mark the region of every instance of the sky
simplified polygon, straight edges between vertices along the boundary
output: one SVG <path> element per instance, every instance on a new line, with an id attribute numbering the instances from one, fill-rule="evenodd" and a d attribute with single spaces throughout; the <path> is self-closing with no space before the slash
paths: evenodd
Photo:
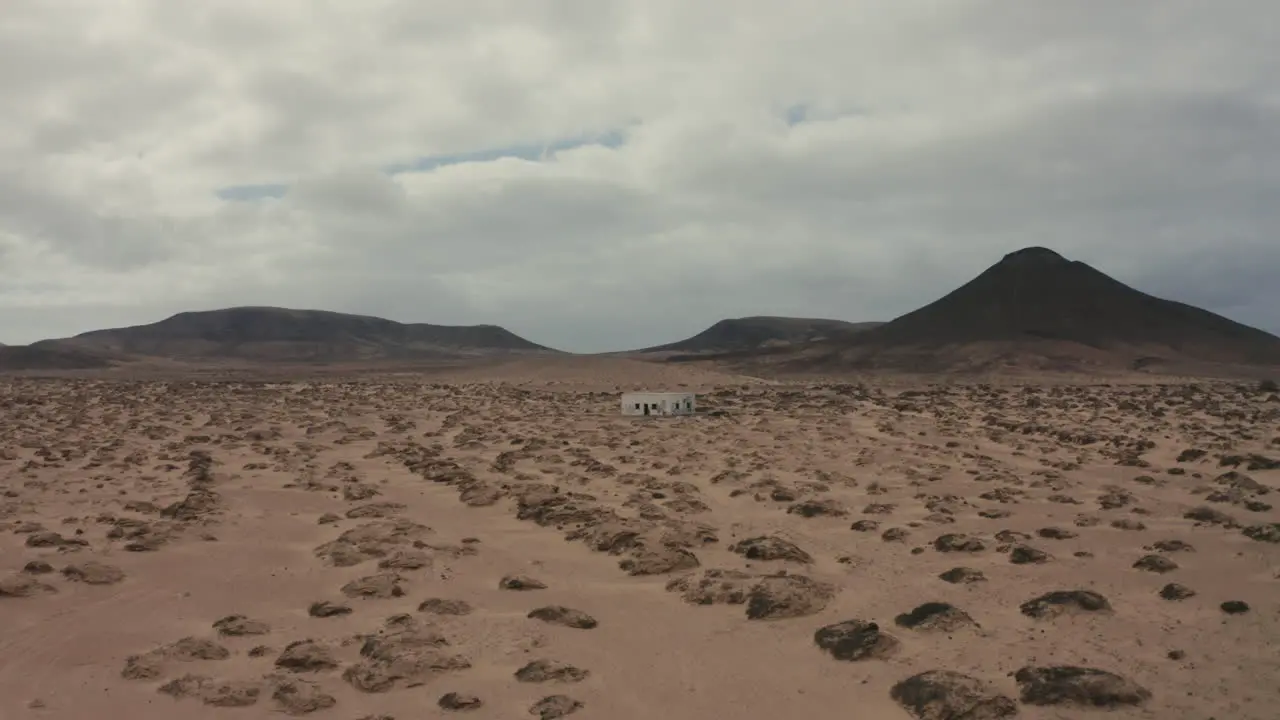
<path id="1" fill-rule="evenodd" d="M 689 336 L 722 318 L 761 314 L 885 321 L 936 299 L 1019 247 L 1046 246 L 1153 294 L 1193 304 L 1280 333 L 1280 73 L 1280 4 L 1269 0 L 699 0 L 217 0 L 5 0 L 0 8 L 0 342 L 16 344 L 100 328 L 154 322 L 177 312 L 244 305 L 326 309 L 438 324 L 498 324 L 543 345 L 584 352 L 640 348 Z"/>

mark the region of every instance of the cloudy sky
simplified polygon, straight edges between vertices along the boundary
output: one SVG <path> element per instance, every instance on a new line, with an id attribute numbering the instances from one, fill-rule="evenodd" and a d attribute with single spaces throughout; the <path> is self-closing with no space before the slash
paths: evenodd
<path id="1" fill-rule="evenodd" d="M 531 0 L 4 0 L 0 5 L 0 342 L 19 343 L 102 327 L 151 322 L 180 311 L 248 304 L 320 308 L 443 324 L 499 323 L 537 342 L 581 352 L 644 346 L 685 337 L 724 317 L 769 314 L 868 320 L 891 318 L 943 295 L 1014 249 L 1044 244 L 1154 294 L 1190 302 L 1274 332 L 1280 330 L 1280 45 L 1280 4 L 1271 0 Z"/>

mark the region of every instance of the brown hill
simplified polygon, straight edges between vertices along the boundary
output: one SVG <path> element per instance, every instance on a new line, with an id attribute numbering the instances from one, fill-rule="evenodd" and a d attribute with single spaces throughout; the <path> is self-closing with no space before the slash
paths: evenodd
<path id="1" fill-rule="evenodd" d="M 180 313 L 153 324 L 93 331 L 62 340 L 43 341 L 35 346 L 99 353 L 189 360 L 230 359 L 258 361 L 335 362 L 382 360 L 432 360 L 533 352 L 543 353 L 558 352 L 524 339 L 501 327 L 489 325 L 455 326 L 401 323 L 381 318 L 315 310 L 299 310 L 269 307 L 241 307 L 218 310 Z"/>
<path id="2" fill-rule="evenodd" d="M 1158 369 L 1162 366 L 1187 368 L 1196 363 L 1245 366 L 1280 366 L 1280 338 L 1196 307 L 1147 295 L 1079 261 L 1070 261 L 1048 248 L 1027 248 L 1010 254 L 966 284 L 934 302 L 873 329 L 788 352 L 757 353 L 752 359 L 740 354 L 738 360 L 766 361 L 782 369 L 812 371 L 879 369 L 914 371 L 985 370 L 1018 365 L 1041 370 L 1074 370 L 1096 368 Z"/>
<path id="3" fill-rule="evenodd" d="M 0 345 L 0 371 L 80 370 L 106 368 L 112 365 L 109 359 L 94 353 L 76 350 L 34 346 L 14 346 Z"/>
<path id="4" fill-rule="evenodd" d="M 839 320 L 764 316 L 753 316 L 719 321 L 698 334 L 683 340 L 637 351 L 643 353 L 674 352 L 689 353 L 721 353 L 808 343 L 840 337 L 872 328 L 882 324 L 877 322 L 853 323 Z"/>

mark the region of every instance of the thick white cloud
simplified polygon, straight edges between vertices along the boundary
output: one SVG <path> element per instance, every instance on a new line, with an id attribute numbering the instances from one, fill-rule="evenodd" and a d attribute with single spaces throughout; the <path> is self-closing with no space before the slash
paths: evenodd
<path id="1" fill-rule="evenodd" d="M 22 342 L 105 326 L 153 321 L 182 310 L 253 303 L 323 308 L 445 324 L 496 322 L 539 342 L 574 350 L 620 349 L 674 340 L 726 316 L 776 314 L 885 320 L 938 297 L 1015 248 L 1045 244 L 1149 291 L 1193 303 L 1275 331 L 1280 321 L 1280 53 L 1269 34 L 1280 22 L 1280 5 L 1263 0 L 1079 2 L 756 0 L 474 0 L 468 3 L 385 0 L 182 3 L 169 0 L 8 0 L 0 14 L 0 342 Z"/>

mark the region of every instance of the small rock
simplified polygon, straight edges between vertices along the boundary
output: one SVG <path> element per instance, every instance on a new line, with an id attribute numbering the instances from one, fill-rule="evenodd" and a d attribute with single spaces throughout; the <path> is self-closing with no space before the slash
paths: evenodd
<path id="1" fill-rule="evenodd" d="M 1159 592 L 1159 596 L 1165 600 L 1176 601 L 1187 599 L 1196 595 L 1196 592 L 1190 588 L 1177 583 L 1169 583 L 1162 588 Z"/>
<path id="2" fill-rule="evenodd" d="M 452 599 L 430 598 L 419 604 L 418 611 L 440 615 L 448 615 L 457 616 L 468 615 L 473 612 L 472 606 L 465 601 Z"/>
<path id="3" fill-rule="evenodd" d="M 835 500 L 825 499 L 823 500 L 806 500 L 792 505 L 786 510 L 790 514 L 795 514 L 807 518 L 820 517 L 818 516 L 841 517 L 846 516 L 849 512 Z"/>
<path id="4" fill-rule="evenodd" d="M 562 606 L 545 606 L 532 611 L 526 616 L 531 619 L 536 619 L 548 623 L 578 629 L 592 629 L 597 627 L 598 623 L 596 619 L 582 611 Z"/>
<path id="5" fill-rule="evenodd" d="M 1178 566 L 1175 562 L 1166 557 L 1159 555 L 1146 555 L 1134 563 L 1132 567 L 1151 572 L 1162 574 L 1176 570 Z"/>
<path id="6" fill-rule="evenodd" d="M 857 661 L 869 659 L 883 659 L 895 653 L 900 645 L 897 639 L 883 632 L 876 623 L 857 620 L 849 620 L 820 628 L 814 635 L 815 644 L 838 660 L 847 661 Z"/>
<path id="7" fill-rule="evenodd" d="M 933 546 L 939 552 L 979 552 L 985 549 L 985 545 L 980 539 L 962 534 L 946 534 L 935 539 Z"/>
<path id="8" fill-rule="evenodd" d="M 1145 524 L 1138 520 L 1131 518 L 1123 518 L 1112 521 L 1111 526 L 1117 529 L 1129 531 L 1141 531 L 1146 529 Z"/>
<path id="9" fill-rule="evenodd" d="M 518 669 L 514 675 L 518 681 L 530 683 L 553 682 L 560 682 L 569 683 L 582 681 L 588 677 L 589 671 L 562 662 L 545 659 L 538 659 L 530 662 Z"/>
<path id="10" fill-rule="evenodd" d="M 1077 612 L 1111 612 L 1112 608 L 1106 598 L 1098 593 L 1086 590 L 1066 590 L 1050 592 L 1023 603 L 1020 607 L 1022 614 L 1039 619 L 1055 617 L 1064 613 Z"/>
<path id="11" fill-rule="evenodd" d="M 1049 562 L 1050 558 L 1049 554 L 1031 546 L 1027 545 L 1016 545 L 1011 550 L 1009 556 L 1010 562 L 1014 564 L 1043 564 Z"/>
<path id="12" fill-rule="evenodd" d="M 481 707 L 483 703 L 479 698 L 473 695 L 449 692 L 439 698 L 437 705 L 444 710 L 454 712 L 475 710 Z"/>
<path id="13" fill-rule="evenodd" d="M 333 696 L 323 692 L 316 683 L 296 678 L 280 676 L 269 676 L 268 681 L 273 688 L 272 699 L 280 711 L 292 716 L 300 716 L 331 708 L 337 703 Z"/>
<path id="14" fill-rule="evenodd" d="M 55 586 L 42 582 L 32 575 L 16 574 L 0 580 L 0 598 L 19 598 L 32 597 L 38 595 L 52 594 L 58 592 Z"/>
<path id="15" fill-rule="evenodd" d="M 632 549 L 632 556 L 619 562 L 619 567 L 630 575 L 637 576 L 657 575 L 697 568 L 700 564 L 696 556 L 687 549 L 671 545 L 660 545 L 656 546 L 641 546 Z"/>
<path id="16" fill-rule="evenodd" d="M 937 602 L 929 602 L 914 608 L 911 612 L 900 614 L 895 617 L 895 624 L 901 627 L 922 631 L 937 632 L 952 632 L 968 626 L 976 626 L 976 622 L 965 612 L 947 603 Z"/>
<path id="17" fill-rule="evenodd" d="M 352 608 L 348 606 L 327 601 L 319 601 L 311 604 L 308 609 L 309 615 L 313 617 L 324 618 L 346 615 L 352 613 Z"/>
<path id="18" fill-rule="evenodd" d="M 553 695 L 542 698 L 530 707 L 529 714 L 536 716 L 541 720 L 556 720 L 576 712 L 584 707 L 583 703 L 564 695 Z"/>
<path id="19" fill-rule="evenodd" d="M 747 597 L 746 617 L 752 620 L 766 620 L 800 617 L 819 613 L 835 595 L 836 589 L 833 585 L 800 575 L 777 574 L 764 577 L 751 587 Z"/>
<path id="20" fill-rule="evenodd" d="M 311 672 L 334 669 L 338 667 L 338 663 L 330 649 L 312 640 L 303 640 L 290 643 L 275 661 L 276 666 L 296 672 Z"/>
<path id="21" fill-rule="evenodd" d="M 884 531 L 881 536 L 881 539 L 886 542 L 903 542 L 909 537 L 909 533 L 905 528 L 893 527 Z"/>
<path id="22" fill-rule="evenodd" d="M 891 687 L 890 696 L 918 720 L 998 720 L 1016 715 L 1019 709 L 1013 699 L 998 693 L 991 685 L 976 678 L 946 670 L 930 670 L 910 677 Z"/>
<path id="23" fill-rule="evenodd" d="M 946 582 L 954 584 L 967 584 L 987 581 L 987 579 L 982 571 L 965 567 L 956 567 L 940 574 L 938 577 Z"/>
<path id="24" fill-rule="evenodd" d="M 788 561 L 807 564 L 813 562 L 813 557 L 790 541 L 774 536 L 760 536 L 743 540 L 730 546 L 729 550 L 751 560 L 772 561 Z"/>
<path id="25" fill-rule="evenodd" d="M 270 626 L 264 622 L 250 619 L 243 615 L 230 615 L 213 622 L 213 628 L 222 636 L 248 636 L 263 635 L 270 632 Z"/>
<path id="26" fill-rule="evenodd" d="M 509 575 L 503 577 L 499 582 L 498 587 L 505 590 L 522 591 L 546 589 L 548 586 L 540 580 L 524 575 Z"/>
<path id="27" fill-rule="evenodd" d="M 1197 522 L 1198 523 L 1219 525 L 1230 528 L 1234 528 L 1239 527 L 1239 523 L 1231 516 L 1223 512 L 1207 506 L 1201 506 L 1185 512 L 1183 517 Z"/>
<path id="28" fill-rule="evenodd" d="M 1226 601 L 1221 604 L 1220 608 L 1224 613 L 1231 614 L 1240 614 L 1248 612 L 1250 610 L 1250 606 L 1245 601 Z"/>
<path id="29" fill-rule="evenodd" d="M 394 573 L 380 573 L 351 581 L 342 586 L 341 592 L 348 597 L 368 599 L 387 599 L 404 596 L 405 592 L 401 584 L 402 578 Z"/>
<path id="30" fill-rule="evenodd" d="M 1145 549 L 1166 552 L 1194 552 L 1194 547 L 1184 541 L 1178 540 L 1162 540 L 1145 547 Z"/>
<path id="31" fill-rule="evenodd" d="M 1014 678 L 1019 685 L 1021 700 L 1025 704 L 1042 706 L 1053 705 L 1070 705 L 1083 707 L 1106 708 L 1130 705 L 1140 705 L 1152 697 L 1148 690 L 1125 678 L 1116 674 L 1092 668 L 1068 666 L 1033 667 L 1029 666 L 1016 671 Z"/>
<path id="32" fill-rule="evenodd" d="M 1242 534 L 1251 539 L 1259 542 L 1280 543 L 1280 523 L 1272 523 L 1270 524 L 1263 524 L 1247 527 L 1242 530 Z"/>

